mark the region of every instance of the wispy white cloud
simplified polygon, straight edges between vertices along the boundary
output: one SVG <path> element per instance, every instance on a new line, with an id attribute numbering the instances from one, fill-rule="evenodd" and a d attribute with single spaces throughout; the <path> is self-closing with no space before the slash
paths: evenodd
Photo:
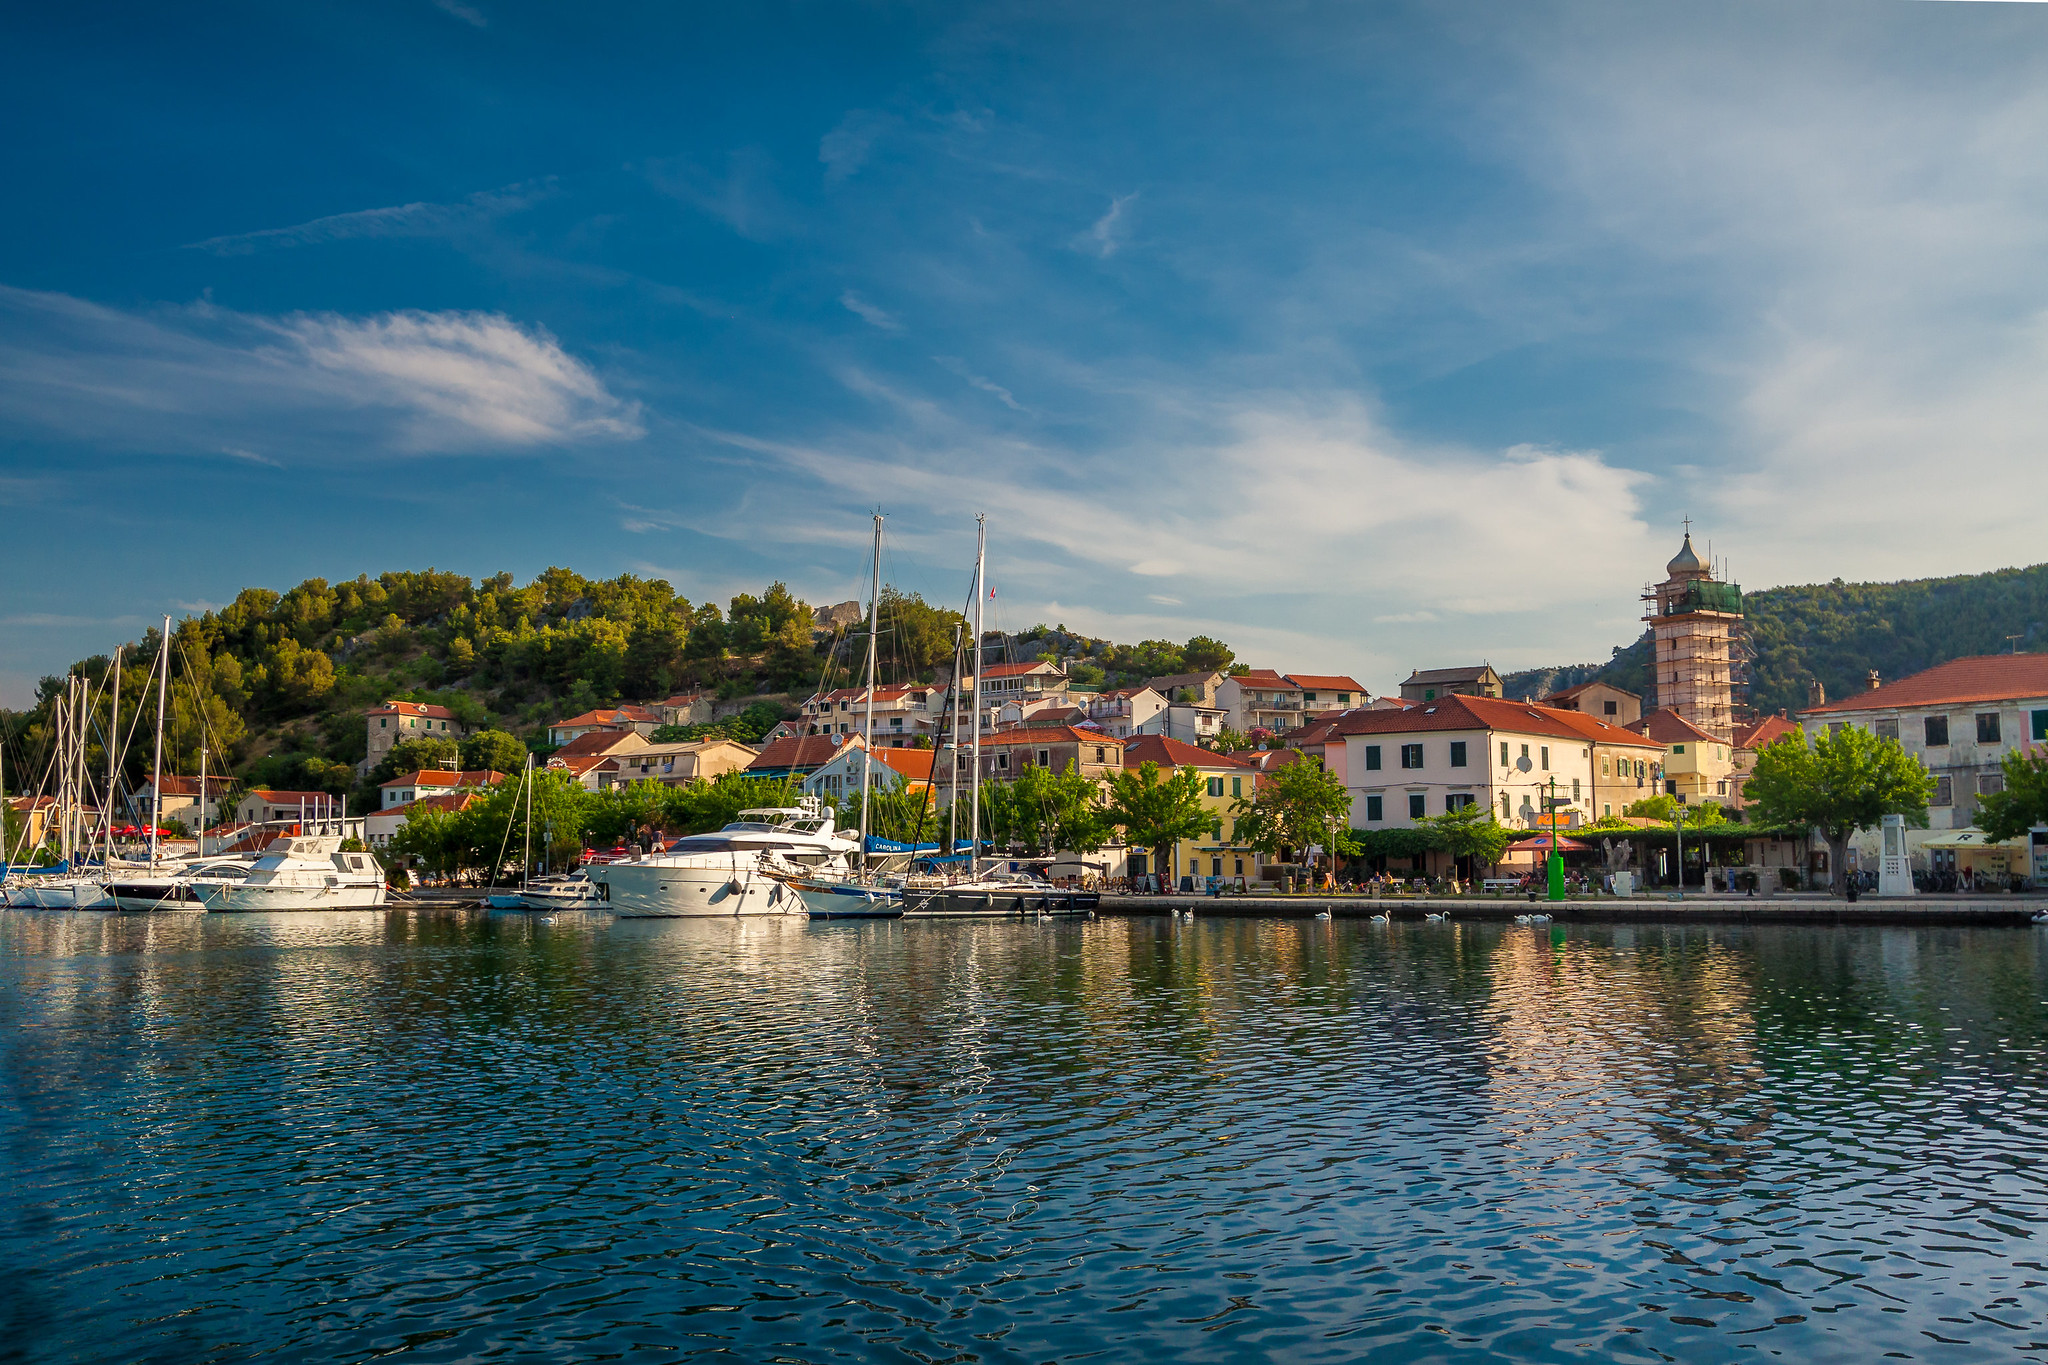
<path id="1" fill-rule="evenodd" d="M 1073 244 L 1078 249 L 1105 259 L 1115 254 L 1124 243 L 1129 231 L 1129 220 L 1125 210 L 1138 196 L 1137 192 L 1112 199 L 1107 211 L 1091 225 L 1089 229 L 1075 238 Z"/>
<path id="2" fill-rule="evenodd" d="M 347 442 L 357 453 L 493 451 L 637 438 L 644 433 L 638 405 L 615 397 L 589 365 L 569 355 L 549 333 L 495 314 L 405 311 L 372 315 L 296 314 L 273 318 L 196 305 L 133 314 L 65 296 L 0 287 L 0 413 L 83 440 L 264 461 Z"/>
<path id="3" fill-rule="evenodd" d="M 1012 410 L 1021 412 L 1025 409 L 1015 398 L 1010 390 L 981 375 L 975 373 L 967 367 L 964 361 L 956 357 L 934 356 L 933 360 L 943 368 L 954 374 L 974 388 L 990 394 Z"/>
<path id="4" fill-rule="evenodd" d="M 819 161 L 826 165 L 826 183 L 840 182 L 856 174 L 866 162 L 876 141 L 896 120 L 867 110 L 853 110 L 846 114 L 836 126 L 820 140 Z"/>
<path id="5" fill-rule="evenodd" d="M 458 0 L 433 0 L 434 6 L 451 16 L 480 29 L 487 27 L 487 19 L 479 10 Z"/>
<path id="6" fill-rule="evenodd" d="M 453 203 L 417 202 L 330 215 L 295 225 L 216 237 L 188 244 L 186 249 L 206 251 L 219 256 L 241 256 L 274 249 L 326 244 L 353 239 L 437 237 L 472 230 L 492 220 L 524 210 L 556 192 L 553 177 L 475 193 Z"/>
<path id="7" fill-rule="evenodd" d="M 843 307 L 871 325 L 883 331 L 899 332 L 903 329 L 900 321 L 883 309 L 869 302 L 854 290 L 849 289 L 841 293 L 839 300 Z"/>

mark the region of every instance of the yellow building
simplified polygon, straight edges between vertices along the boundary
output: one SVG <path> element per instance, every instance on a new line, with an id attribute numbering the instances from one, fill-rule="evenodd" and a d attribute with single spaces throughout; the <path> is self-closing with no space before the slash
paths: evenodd
<path id="1" fill-rule="evenodd" d="M 1733 746 L 1667 708 L 1659 709 L 1627 728 L 1663 746 L 1663 792 L 1688 805 L 1711 800 L 1724 806 L 1732 805 L 1731 778 L 1735 769 Z"/>
<path id="2" fill-rule="evenodd" d="M 1186 876 L 1199 880 L 1212 876 L 1249 879 L 1257 877 L 1257 854 L 1227 837 L 1233 833 L 1232 803 L 1239 797 L 1249 798 L 1254 792 L 1257 770 L 1250 762 L 1157 735 L 1142 735 L 1125 742 L 1124 767 L 1134 770 L 1147 761 L 1157 764 L 1164 779 L 1184 767 L 1194 768 L 1203 778 L 1203 803 L 1216 817 L 1210 834 L 1202 838 L 1182 840 L 1173 853 L 1173 868 L 1158 868 L 1176 884 Z M 1139 876 L 1156 869 L 1149 868 L 1151 850 L 1131 850 L 1132 873 Z"/>

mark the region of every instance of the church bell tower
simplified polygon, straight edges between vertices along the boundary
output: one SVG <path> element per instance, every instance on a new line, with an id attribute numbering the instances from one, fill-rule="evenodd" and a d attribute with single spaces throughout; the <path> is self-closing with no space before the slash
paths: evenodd
<path id="1" fill-rule="evenodd" d="M 1681 550 L 1667 565 L 1667 580 L 1644 591 L 1645 618 L 1654 639 L 1654 701 L 1725 743 L 1732 743 L 1735 656 L 1743 619 L 1740 585 L 1718 581 L 1691 545 L 1688 522 Z"/>

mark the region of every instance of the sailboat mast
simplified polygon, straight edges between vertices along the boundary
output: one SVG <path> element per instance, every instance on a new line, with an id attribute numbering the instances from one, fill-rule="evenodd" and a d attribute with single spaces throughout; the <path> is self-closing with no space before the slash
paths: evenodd
<path id="1" fill-rule="evenodd" d="M 56 810 L 61 858 L 68 867 L 71 856 L 71 834 L 72 826 L 71 803 L 72 768 L 70 745 L 74 689 L 74 678 L 67 672 L 62 697 L 53 707 L 56 724 L 57 750 L 57 806 Z"/>
<path id="2" fill-rule="evenodd" d="M 530 857 L 531 843 L 533 755 L 529 751 L 525 760 L 523 779 L 526 801 L 526 817 L 523 844 L 522 867 L 522 889 L 529 885 L 531 880 Z"/>
<path id="3" fill-rule="evenodd" d="M 163 734 L 167 695 L 170 635 L 170 619 L 167 614 L 163 619 L 163 631 L 160 654 L 159 701 L 154 752 L 152 812 L 149 848 L 149 860 L 153 866 L 158 858 L 159 827 L 161 822 L 162 796 L 161 790 Z"/>
<path id="4" fill-rule="evenodd" d="M 123 646 L 117 646 L 112 663 L 110 694 L 110 716 L 106 739 L 107 757 L 107 782 L 104 802 L 106 814 L 103 847 L 103 867 L 111 864 L 113 828 L 113 805 L 117 784 L 117 767 L 116 740 L 119 732 L 118 723 Z"/>
<path id="5" fill-rule="evenodd" d="M 974 642 L 974 678 L 972 690 L 970 808 L 970 877 L 978 875 L 979 845 L 979 791 L 981 772 L 981 714 L 980 699 L 983 677 L 983 613 L 985 566 L 986 514 L 977 514 L 977 557 L 975 575 L 973 618 Z"/>
<path id="6" fill-rule="evenodd" d="M 957 812 L 959 757 L 960 674 L 962 670 L 963 654 L 961 629 L 956 626 L 955 635 L 946 746 L 949 788 L 948 799 L 947 841 L 944 856 L 949 859 L 955 854 L 957 846 Z"/>
<path id="7" fill-rule="evenodd" d="M 197 784 L 198 789 L 197 796 L 195 839 L 195 855 L 204 856 L 204 843 L 206 760 L 207 754 L 203 739 L 199 749 L 199 760 Z"/>
<path id="8" fill-rule="evenodd" d="M 862 870 L 866 869 L 870 820 L 869 801 L 872 772 L 874 736 L 873 731 L 874 699 L 876 676 L 880 562 L 883 516 L 877 512 L 874 517 L 870 618 L 866 657 L 866 695 L 861 789 L 860 856 Z"/>

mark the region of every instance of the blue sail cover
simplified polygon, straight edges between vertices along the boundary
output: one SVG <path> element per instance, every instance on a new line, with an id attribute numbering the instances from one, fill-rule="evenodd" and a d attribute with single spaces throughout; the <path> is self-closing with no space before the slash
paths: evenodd
<path id="1" fill-rule="evenodd" d="M 914 853 L 921 854 L 942 852 L 942 845 L 935 842 L 914 844 L 898 842 L 871 835 L 866 840 L 865 850 L 870 853 Z M 955 843 L 955 853 L 963 853 L 972 847 L 971 841 L 960 840 Z"/>

